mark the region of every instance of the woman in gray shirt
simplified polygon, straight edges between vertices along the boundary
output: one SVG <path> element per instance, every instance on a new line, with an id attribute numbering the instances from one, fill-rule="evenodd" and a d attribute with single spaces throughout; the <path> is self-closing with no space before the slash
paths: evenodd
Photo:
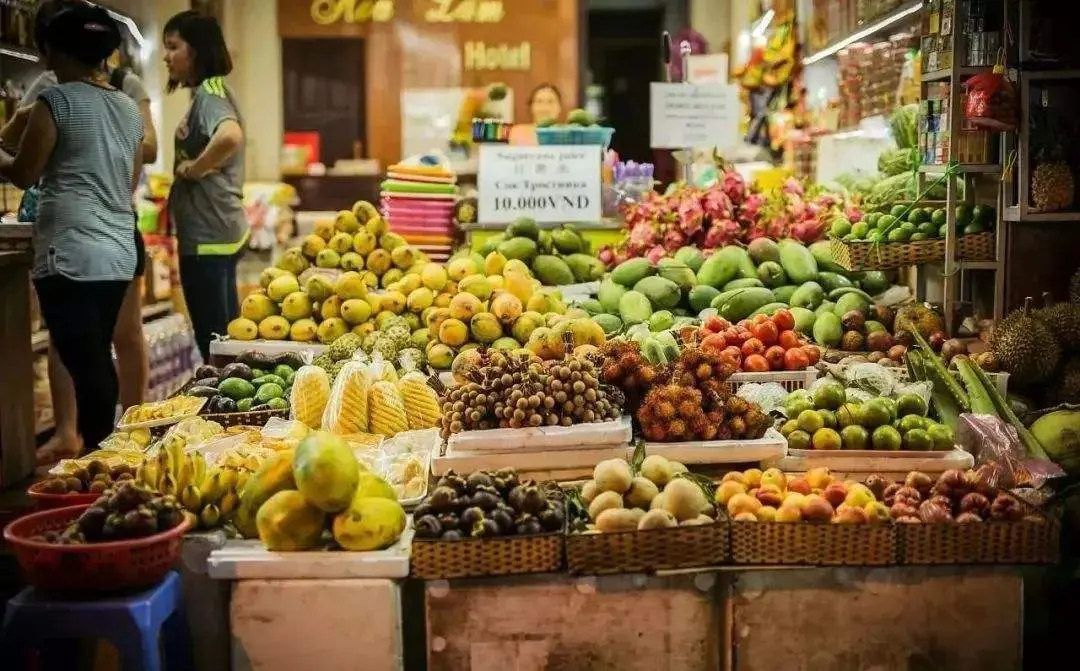
<path id="1" fill-rule="evenodd" d="M 91 450 L 112 431 L 118 394 L 117 373 L 112 363 L 111 342 L 120 307 L 135 272 L 136 260 L 131 193 L 141 166 L 142 121 L 135 101 L 109 85 L 101 64 L 120 45 L 120 29 L 105 10 L 87 3 L 75 3 L 61 8 L 48 23 L 44 37 L 46 59 L 59 84 L 42 91 L 29 114 L 16 156 L 0 151 L 0 173 L 22 189 L 40 183 L 38 214 L 34 230 L 34 261 L 32 274 L 50 339 L 74 384 L 78 431 Z"/>

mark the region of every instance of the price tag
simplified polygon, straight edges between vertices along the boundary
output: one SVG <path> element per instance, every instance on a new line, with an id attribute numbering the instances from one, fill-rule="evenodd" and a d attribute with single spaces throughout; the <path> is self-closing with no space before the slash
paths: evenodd
<path id="1" fill-rule="evenodd" d="M 601 220 L 601 147 L 585 145 L 575 146 L 540 146 L 534 147 L 485 144 L 480 146 L 478 176 L 478 220 L 483 223 L 509 223 L 521 217 L 528 217 L 543 223 L 582 221 L 592 222 Z"/>
<path id="2" fill-rule="evenodd" d="M 717 147 L 722 150 L 735 147 L 738 141 L 738 130 L 741 113 L 736 85 L 724 84 L 652 83 L 650 93 L 651 147 L 659 149 L 703 148 Z"/>

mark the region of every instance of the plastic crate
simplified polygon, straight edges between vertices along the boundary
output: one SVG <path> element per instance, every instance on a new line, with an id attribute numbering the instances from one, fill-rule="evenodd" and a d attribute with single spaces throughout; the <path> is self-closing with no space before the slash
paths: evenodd
<path id="1" fill-rule="evenodd" d="M 727 381 L 733 392 L 737 392 L 743 385 L 751 383 L 779 383 L 789 392 L 799 389 L 809 388 L 820 374 L 816 368 L 809 368 L 802 371 L 748 372 L 735 373 Z"/>

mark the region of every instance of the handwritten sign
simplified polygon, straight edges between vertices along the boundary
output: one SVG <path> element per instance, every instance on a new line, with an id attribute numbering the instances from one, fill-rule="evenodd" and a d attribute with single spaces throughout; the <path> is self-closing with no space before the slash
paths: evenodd
<path id="1" fill-rule="evenodd" d="M 738 140 L 738 131 L 741 114 L 736 85 L 723 84 L 652 83 L 650 93 L 651 133 L 651 148 L 668 149 L 716 147 L 723 149 L 734 147 Z"/>
<path id="2" fill-rule="evenodd" d="M 521 217 L 529 217 L 539 222 L 554 223 L 580 221 L 599 221 L 601 217 L 601 146 L 549 146 L 527 147 L 488 144 L 480 146 L 478 177 L 478 218 L 481 223 L 509 223 Z"/>
<path id="3" fill-rule="evenodd" d="M 310 9 L 312 20 L 319 25 L 328 25 L 341 21 L 346 23 L 385 22 L 393 19 L 395 11 L 393 0 L 313 0 Z"/>

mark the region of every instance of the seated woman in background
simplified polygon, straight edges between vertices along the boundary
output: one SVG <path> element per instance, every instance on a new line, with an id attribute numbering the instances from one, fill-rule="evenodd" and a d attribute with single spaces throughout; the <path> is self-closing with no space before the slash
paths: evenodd
<path id="1" fill-rule="evenodd" d="M 534 146 L 538 144 L 536 132 L 537 124 L 544 122 L 560 122 L 562 114 L 562 99 L 558 88 L 549 83 L 542 83 L 531 92 L 528 101 L 531 119 L 531 124 L 518 124 L 513 127 L 509 140 L 510 144 L 515 145 Z"/>

